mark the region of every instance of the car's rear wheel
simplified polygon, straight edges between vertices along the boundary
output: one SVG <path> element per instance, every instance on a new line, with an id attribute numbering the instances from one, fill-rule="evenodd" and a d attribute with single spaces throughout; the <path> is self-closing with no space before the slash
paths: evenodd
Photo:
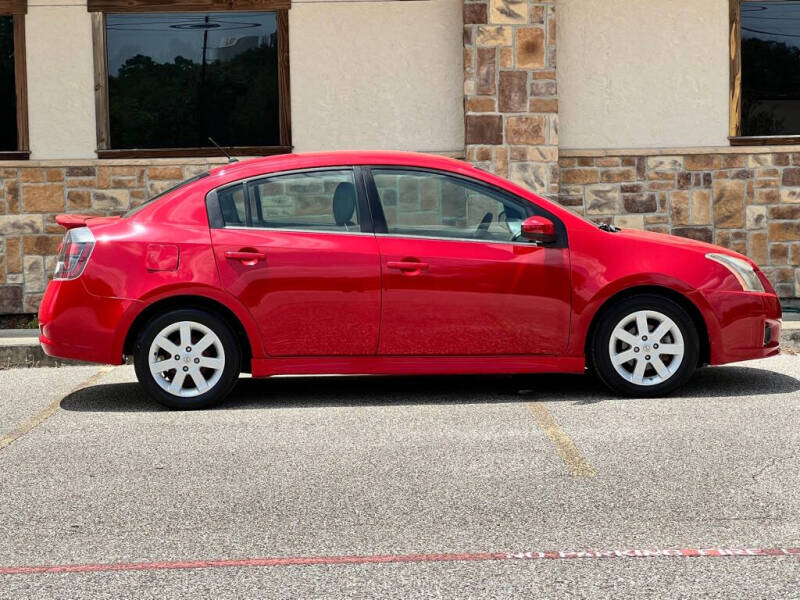
<path id="1" fill-rule="evenodd" d="M 649 294 L 627 298 L 614 305 L 601 316 L 591 346 L 593 364 L 599 377 L 612 391 L 631 396 L 650 397 L 668 394 L 686 383 L 696 369 L 699 353 L 699 340 L 697 331 L 691 318 L 681 306 L 668 298 Z"/>
<path id="2" fill-rule="evenodd" d="M 238 379 L 240 369 L 241 353 L 235 337 L 229 326 L 221 319 L 210 313 L 195 309 L 180 309 L 163 314 L 150 321 L 144 328 L 139 336 L 134 355 L 134 365 L 139 382 L 155 400 L 171 408 L 186 409 L 204 408 L 220 402 L 228 395 Z"/>

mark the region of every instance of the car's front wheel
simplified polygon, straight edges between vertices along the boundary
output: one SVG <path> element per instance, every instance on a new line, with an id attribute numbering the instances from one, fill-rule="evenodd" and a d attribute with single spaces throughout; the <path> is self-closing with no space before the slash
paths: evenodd
<path id="1" fill-rule="evenodd" d="M 241 353 L 235 337 L 229 326 L 216 315 L 197 309 L 179 309 L 158 316 L 146 325 L 139 336 L 134 356 L 134 366 L 139 382 L 155 400 L 171 408 L 186 409 L 204 408 L 219 402 L 227 396 L 237 381 L 240 369 Z"/>
<path id="2" fill-rule="evenodd" d="M 612 391 L 631 396 L 650 397 L 668 394 L 687 382 L 698 365 L 699 341 L 697 330 L 691 318 L 682 306 L 667 298 L 649 294 L 627 298 L 614 305 L 603 314 L 597 327 L 591 347 L 593 364 L 599 377 Z"/>

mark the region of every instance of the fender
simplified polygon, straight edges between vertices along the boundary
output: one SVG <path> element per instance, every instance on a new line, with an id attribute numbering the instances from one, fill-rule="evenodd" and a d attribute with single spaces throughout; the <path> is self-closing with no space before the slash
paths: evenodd
<path id="1" fill-rule="evenodd" d="M 120 320 L 112 346 L 115 356 L 122 356 L 124 343 L 131 326 L 137 317 L 150 306 L 158 302 L 172 297 L 183 296 L 198 296 L 215 301 L 229 309 L 236 317 L 242 325 L 246 333 L 250 346 L 253 358 L 264 358 L 265 354 L 258 327 L 252 315 L 237 298 L 216 288 L 203 284 L 179 284 L 165 286 L 153 289 L 129 307 Z"/>
<path id="2" fill-rule="evenodd" d="M 705 297 L 700 291 L 681 279 L 655 273 L 635 273 L 611 282 L 598 290 L 588 300 L 584 300 L 579 291 L 573 296 L 574 314 L 572 333 L 567 354 L 571 356 L 583 355 L 587 336 L 591 325 L 600 308 L 612 297 L 622 292 L 639 287 L 664 288 L 679 294 L 697 308 L 704 322 L 709 335 L 709 342 L 712 348 L 717 347 L 721 340 L 721 330 L 717 316 Z"/>

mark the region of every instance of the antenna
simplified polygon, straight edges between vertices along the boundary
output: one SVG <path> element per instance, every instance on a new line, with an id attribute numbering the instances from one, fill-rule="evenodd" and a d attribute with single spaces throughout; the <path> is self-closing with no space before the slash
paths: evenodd
<path id="1" fill-rule="evenodd" d="M 238 162 L 238 159 L 234 158 L 219 145 L 213 138 L 209 136 L 208 139 L 218 150 L 228 158 L 229 163 L 233 163 Z"/>

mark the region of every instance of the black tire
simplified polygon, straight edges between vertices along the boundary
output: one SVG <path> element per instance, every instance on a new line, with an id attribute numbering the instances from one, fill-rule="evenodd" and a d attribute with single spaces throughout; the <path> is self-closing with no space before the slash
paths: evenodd
<path id="1" fill-rule="evenodd" d="M 637 397 L 655 397 L 667 395 L 687 383 L 697 367 L 700 348 L 698 333 L 695 324 L 684 308 L 672 300 L 655 294 L 643 294 L 624 299 L 611 306 L 601 315 L 590 344 L 591 363 L 597 376 L 612 392 L 623 395 Z M 616 326 L 636 311 L 655 311 L 671 319 L 677 327 L 683 339 L 684 353 L 680 363 L 669 377 L 658 383 L 651 385 L 638 384 L 623 377 L 613 365 L 609 346 Z M 632 361 L 620 366 L 623 370 L 632 369 L 636 361 Z M 643 342 L 649 348 L 662 340 L 650 340 Z M 655 378 L 655 368 L 649 365 L 647 373 Z M 623 344 L 619 351 L 635 349 Z M 635 348 L 636 353 L 646 350 L 644 346 Z M 662 362 L 675 360 L 675 357 L 668 357 Z"/>
<path id="2" fill-rule="evenodd" d="M 180 309 L 167 312 L 152 319 L 143 329 L 138 337 L 134 352 L 134 367 L 139 382 L 151 397 L 161 404 L 173 409 L 201 409 L 220 403 L 232 390 L 238 379 L 241 362 L 241 350 L 233 332 L 225 321 L 212 313 L 197 309 Z M 150 349 L 156 337 L 165 329 L 180 322 L 196 323 L 206 327 L 215 334 L 224 352 L 224 364 L 219 377 L 207 391 L 190 397 L 185 397 L 171 393 L 163 388 L 155 378 L 162 377 L 161 381 L 169 381 L 167 371 L 167 377 L 152 374 L 150 368 Z M 183 386 L 199 388 L 194 382 L 192 377 L 186 377 L 189 381 Z M 194 359 L 181 369 L 185 371 L 193 367 Z M 217 358 L 216 349 L 204 352 L 213 354 L 209 358 Z M 175 371 L 171 371 L 173 380 Z"/>

